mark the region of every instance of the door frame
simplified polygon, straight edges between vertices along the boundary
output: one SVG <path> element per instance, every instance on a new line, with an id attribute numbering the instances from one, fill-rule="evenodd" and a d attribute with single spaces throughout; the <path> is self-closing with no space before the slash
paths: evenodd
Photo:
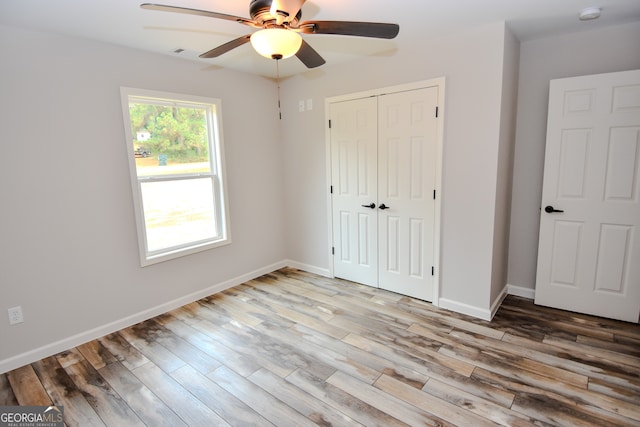
<path id="1" fill-rule="evenodd" d="M 436 192 L 434 222 L 434 280 L 432 304 L 438 306 L 440 290 L 440 272 L 441 268 L 440 255 L 441 229 L 443 148 L 444 140 L 445 96 L 445 77 L 431 79 L 347 94 L 325 98 L 324 106 L 325 110 L 325 125 L 326 175 L 327 184 L 326 201 L 328 221 L 328 248 L 333 247 L 333 224 L 331 188 L 332 183 L 331 156 L 331 136 L 329 127 L 330 111 L 330 105 L 333 103 L 408 91 L 434 87 L 438 87 L 438 112 L 436 144 L 435 187 Z M 334 278 L 334 256 L 329 248 L 328 252 L 329 264 L 329 276 Z"/>

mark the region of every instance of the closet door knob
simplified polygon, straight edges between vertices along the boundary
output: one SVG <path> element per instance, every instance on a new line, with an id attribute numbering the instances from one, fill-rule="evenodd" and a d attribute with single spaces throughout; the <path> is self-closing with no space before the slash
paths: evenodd
<path id="1" fill-rule="evenodd" d="M 375 209 L 376 206 L 373 202 L 368 205 L 361 205 L 361 206 L 366 208 Z"/>
<path id="2" fill-rule="evenodd" d="M 387 206 L 384 203 L 379 205 L 379 209 L 383 210 L 391 208 Z"/>

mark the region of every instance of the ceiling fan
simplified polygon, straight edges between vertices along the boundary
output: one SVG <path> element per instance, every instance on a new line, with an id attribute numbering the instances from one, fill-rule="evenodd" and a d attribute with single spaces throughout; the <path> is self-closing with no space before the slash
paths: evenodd
<path id="1" fill-rule="evenodd" d="M 265 57 L 278 60 L 295 55 L 307 68 L 314 68 L 324 64 L 325 60 L 307 42 L 303 40 L 300 34 L 327 34 L 392 39 L 398 34 L 399 28 L 398 24 L 346 21 L 310 21 L 300 22 L 304 0 L 251 0 L 249 8 L 251 19 L 220 13 L 202 10 L 166 5 L 147 3 L 140 4 L 143 9 L 196 15 L 232 21 L 258 29 L 258 31 L 237 38 L 212 49 L 200 55 L 201 58 L 212 58 L 217 57 L 235 48 L 250 42 L 256 51 Z"/>

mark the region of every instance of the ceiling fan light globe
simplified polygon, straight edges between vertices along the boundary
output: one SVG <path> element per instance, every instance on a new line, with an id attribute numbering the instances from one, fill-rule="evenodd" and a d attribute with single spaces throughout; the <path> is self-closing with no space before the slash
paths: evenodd
<path id="1" fill-rule="evenodd" d="M 290 57 L 296 54 L 302 45 L 302 37 L 297 33 L 293 31 L 281 28 L 266 28 L 258 31 L 252 34 L 250 40 L 253 47 L 260 55 L 270 59 L 278 57 L 285 59 Z"/>

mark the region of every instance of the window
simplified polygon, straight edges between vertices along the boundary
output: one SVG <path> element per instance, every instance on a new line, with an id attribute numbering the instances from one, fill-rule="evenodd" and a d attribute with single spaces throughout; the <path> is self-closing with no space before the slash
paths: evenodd
<path id="1" fill-rule="evenodd" d="M 207 98 L 127 88 L 121 88 L 121 94 L 138 235 L 138 240 L 141 263 L 144 266 L 230 243 L 223 165 L 223 153 L 220 100 Z"/>

